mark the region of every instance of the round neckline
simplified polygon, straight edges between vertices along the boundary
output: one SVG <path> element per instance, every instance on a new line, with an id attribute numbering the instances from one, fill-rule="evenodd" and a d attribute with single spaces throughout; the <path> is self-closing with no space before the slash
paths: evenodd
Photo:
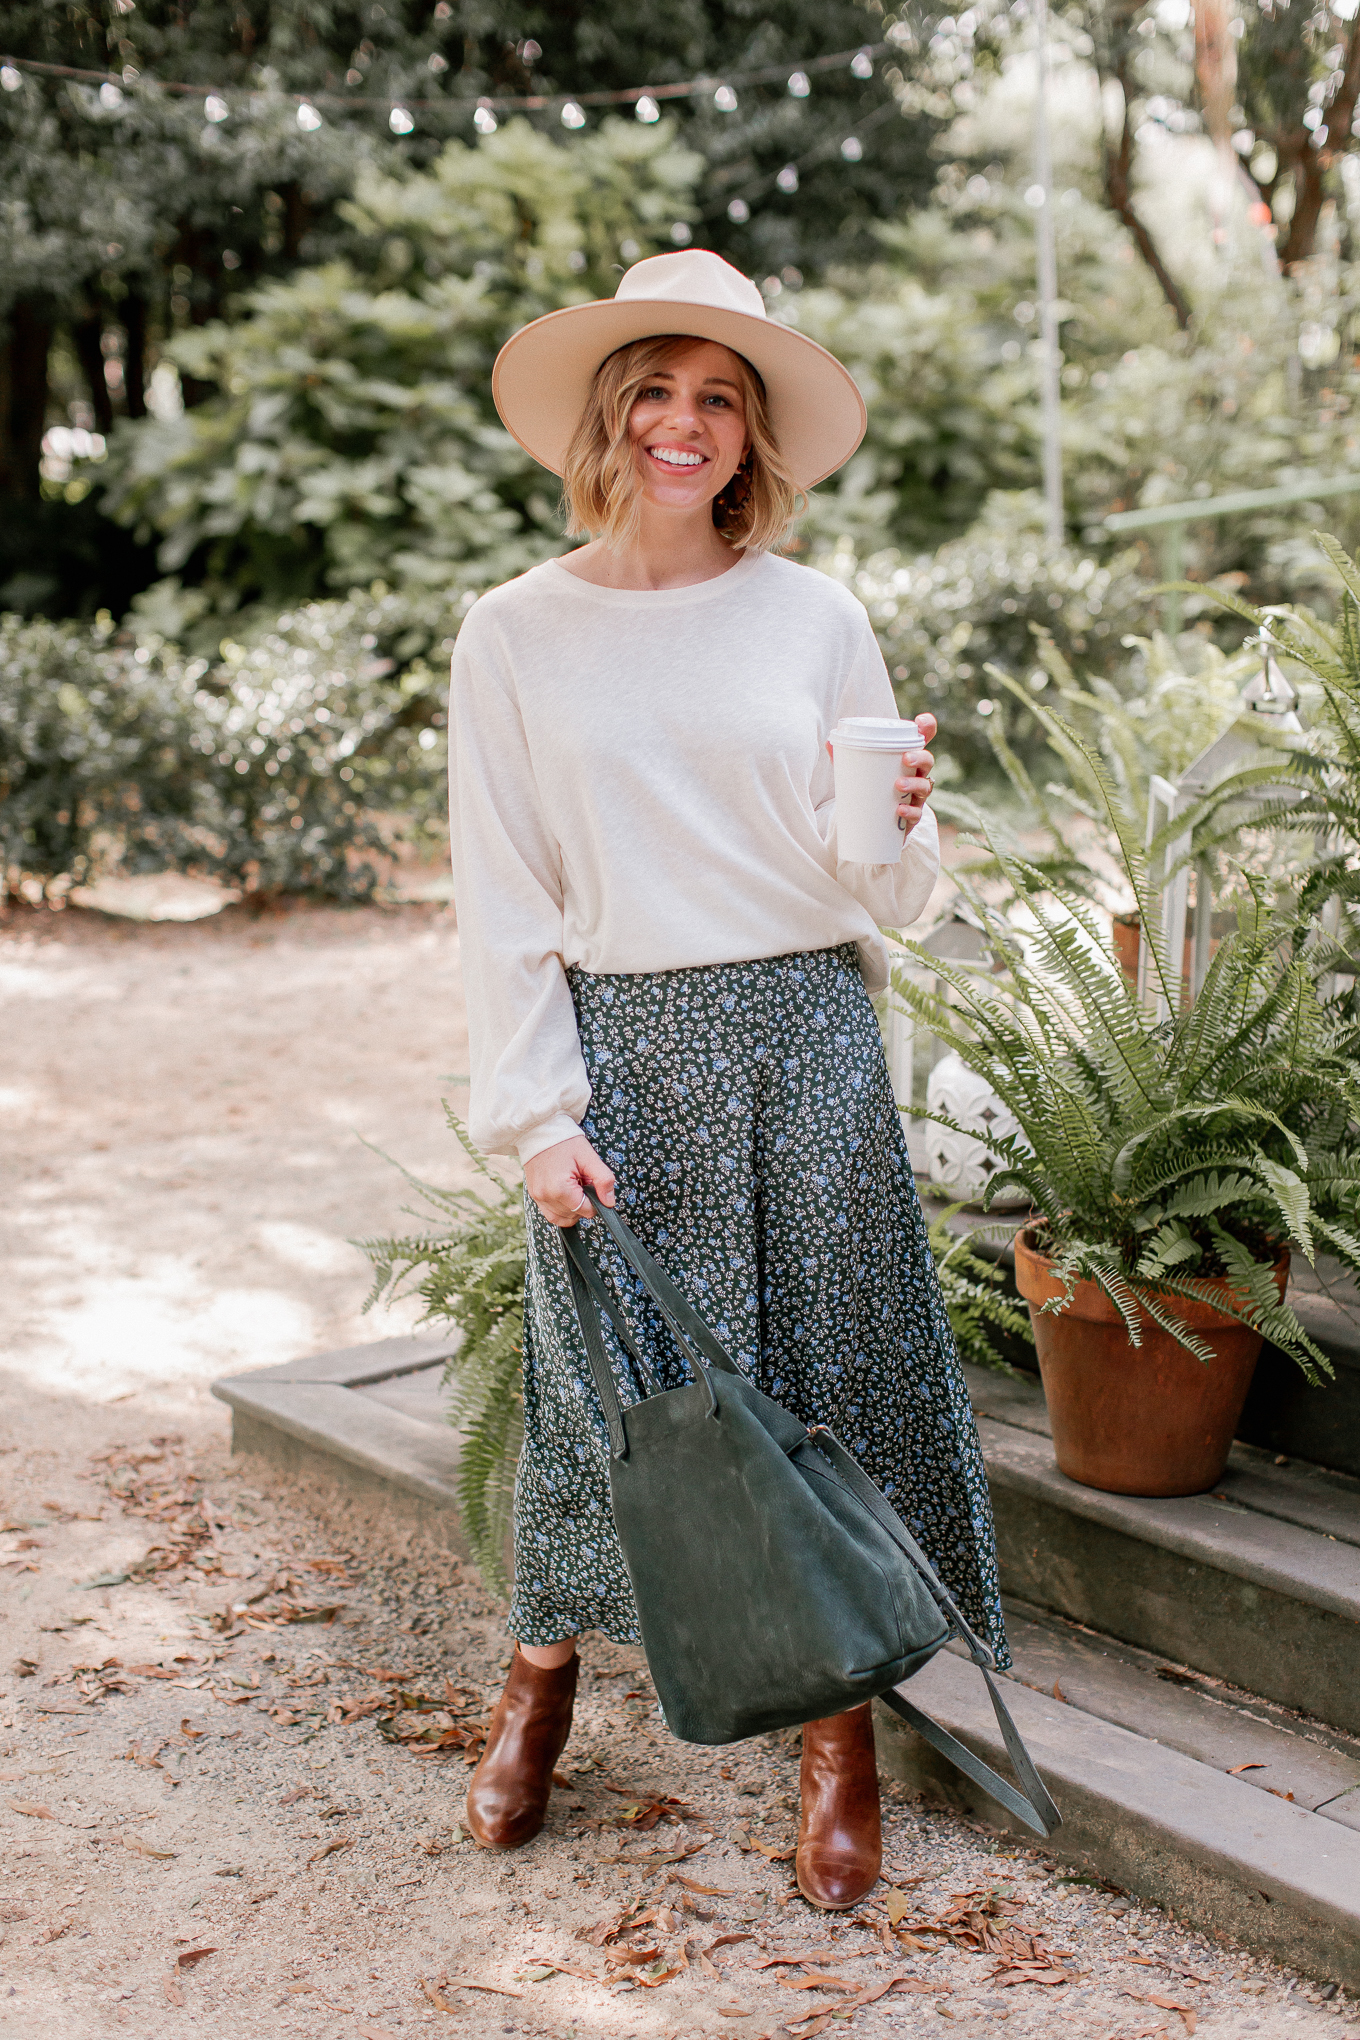
<path id="1" fill-rule="evenodd" d="M 734 566 L 720 574 L 701 581 L 667 589 L 626 589 L 603 586 L 575 575 L 559 555 L 544 563 L 546 567 L 558 570 L 558 585 L 565 581 L 584 598 L 617 605 L 635 603 L 664 606 L 676 606 L 711 599 L 734 583 L 747 580 L 765 556 L 762 552 L 744 552 Z"/>

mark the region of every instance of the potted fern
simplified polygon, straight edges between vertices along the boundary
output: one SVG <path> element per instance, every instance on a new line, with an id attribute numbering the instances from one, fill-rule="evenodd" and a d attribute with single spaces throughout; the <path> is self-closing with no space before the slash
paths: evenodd
<path id="1" fill-rule="evenodd" d="M 1360 1270 L 1360 1142 L 1360 1027 L 1320 989 L 1337 962 L 1335 946 L 1319 936 L 1307 944 L 1246 884 L 1235 930 L 1221 943 L 1200 996 L 1188 1008 L 1161 941 L 1157 898 L 1145 884 L 1142 852 L 1102 761 L 1061 718 L 1031 702 L 1104 820 L 1138 910 L 1171 1017 L 1158 1022 L 1127 981 L 1105 916 L 1077 882 L 1030 862 L 983 827 L 1010 898 L 962 876 L 962 891 L 991 948 L 996 974 L 988 981 L 903 942 L 956 995 L 954 1004 L 898 970 L 895 994 L 993 1087 L 1022 1130 L 993 1144 L 1003 1163 L 988 1187 L 1021 1186 L 1035 1213 L 1016 1240 L 1017 1284 L 1028 1301 L 1060 1469 L 1082 1484 L 1117 1492 L 1162 1495 L 1202 1492 L 1220 1478 L 1263 1338 L 1286 1351 L 1314 1381 L 1332 1369 L 1284 1298 L 1291 1255 L 1326 1248 Z"/>

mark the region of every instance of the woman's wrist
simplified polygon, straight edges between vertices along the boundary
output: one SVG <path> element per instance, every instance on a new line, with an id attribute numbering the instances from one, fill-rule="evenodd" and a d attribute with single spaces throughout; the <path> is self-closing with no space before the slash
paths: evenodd
<path id="1" fill-rule="evenodd" d="M 581 1136 L 580 1124 L 563 1112 L 559 1112 L 518 1138 L 515 1144 L 517 1155 L 522 1169 L 536 1156 L 549 1148 Z"/>

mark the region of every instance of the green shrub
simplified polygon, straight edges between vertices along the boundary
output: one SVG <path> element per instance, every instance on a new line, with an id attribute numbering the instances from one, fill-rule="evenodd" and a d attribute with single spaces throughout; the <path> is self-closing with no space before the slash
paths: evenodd
<path id="1" fill-rule="evenodd" d="M 224 639 L 218 660 L 189 659 L 148 629 L 138 644 L 111 629 L 0 618 L 0 849 L 10 887 L 27 878 L 45 887 L 111 870 L 179 869 L 238 884 L 249 892 L 313 892 L 350 899 L 370 894 L 399 832 L 411 826 L 437 829 L 444 804 L 445 741 L 438 681 L 418 658 L 395 686 L 375 629 L 383 614 L 361 600 L 304 605 L 242 643 Z"/>
<path id="2" fill-rule="evenodd" d="M 84 881 L 111 852 L 129 870 L 157 868 L 198 855 L 199 830 L 210 807 L 191 741 L 196 721 L 191 701 L 174 673 L 148 652 L 144 657 L 115 644 L 107 616 L 96 625 L 38 622 L 6 614 L 0 617 L 0 900 L 24 876 L 48 885 L 58 877 Z"/>

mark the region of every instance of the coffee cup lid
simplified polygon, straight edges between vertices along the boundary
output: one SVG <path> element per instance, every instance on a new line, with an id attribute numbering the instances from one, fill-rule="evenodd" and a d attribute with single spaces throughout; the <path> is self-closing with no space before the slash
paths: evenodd
<path id="1" fill-rule="evenodd" d="M 832 731 L 831 739 L 833 746 L 838 742 L 847 748 L 880 751 L 905 750 L 924 748 L 924 740 L 915 721 L 910 719 L 879 717 L 848 717 L 842 719 Z"/>

